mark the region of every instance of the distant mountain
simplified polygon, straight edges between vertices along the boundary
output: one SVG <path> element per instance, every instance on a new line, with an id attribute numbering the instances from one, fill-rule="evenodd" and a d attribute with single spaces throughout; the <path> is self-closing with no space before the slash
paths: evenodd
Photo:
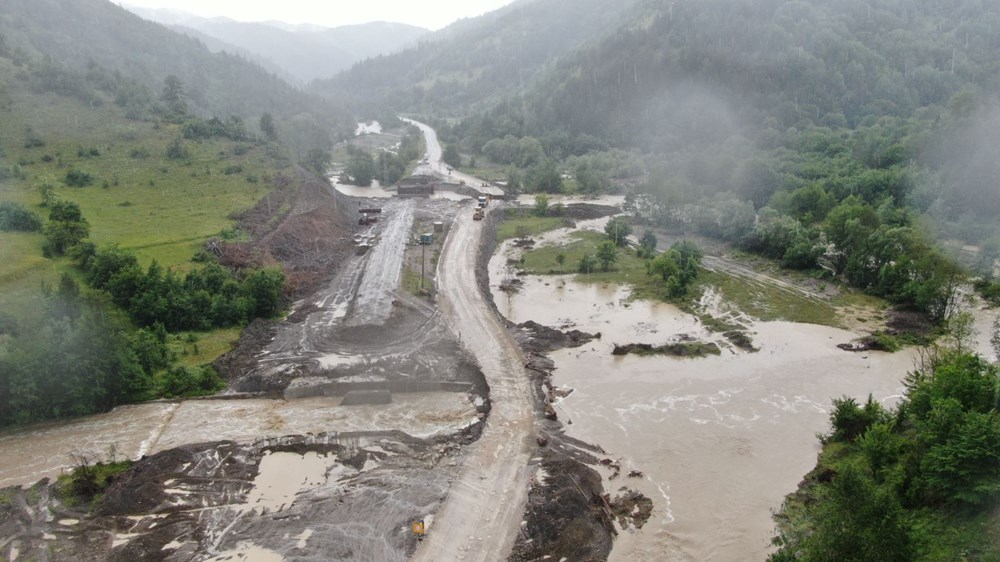
<path id="1" fill-rule="evenodd" d="M 370 59 L 331 79 L 314 83 L 313 90 L 322 93 L 344 92 L 359 99 L 383 102 L 400 109 L 447 112 L 485 101 L 495 101 L 524 89 L 534 81 L 539 70 L 560 57 L 604 36 L 623 23 L 639 0 L 608 2 L 604 0 L 519 0 L 483 16 L 461 20 L 437 32 L 423 37 L 418 45 L 397 54 Z"/>
<path id="2" fill-rule="evenodd" d="M 212 53 L 200 42 L 176 33 L 160 24 L 148 21 L 106 0 L 3 0 L 0 4 L 0 33 L 11 48 L 21 49 L 27 56 L 48 57 L 58 64 L 80 70 L 97 65 L 137 80 L 157 95 L 162 90 L 165 77 L 175 75 L 183 82 L 187 100 L 194 110 L 223 117 L 233 115 L 254 118 L 268 111 L 277 117 L 310 114 L 314 120 L 332 125 L 347 120 L 346 114 L 329 103 L 294 88 L 276 76 L 240 56 Z"/>
<path id="3" fill-rule="evenodd" d="M 416 43 L 418 39 L 428 33 L 426 29 L 399 23 L 379 22 L 332 28 L 328 28 L 307 24 L 294 25 L 275 22 L 245 23 L 226 18 L 205 18 L 171 10 L 130 7 L 131 11 L 147 19 L 168 25 L 178 31 L 200 39 L 212 50 L 246 54 L 266 67 L 278 67 L 296 82 L 303 84 L 319 78 L 328 78 L 358 62 L 374 56 L 389 54 Z"/>

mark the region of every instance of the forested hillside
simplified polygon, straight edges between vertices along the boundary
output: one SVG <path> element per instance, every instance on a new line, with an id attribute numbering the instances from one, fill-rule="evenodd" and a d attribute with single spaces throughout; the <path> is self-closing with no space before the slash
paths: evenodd
<path id="1" fill-rule="evenodd" d="M 192 111 L 203 116 L 254 118 L 269 112 L 281 123 L 287 122 L 288 141 L 293 142 L 297 151 L 304 154 L 310 147 L 329 145 L 329 131 L 347 131 L 350 127 L 348 115 L 336 105 L 299 91 L 256 65 L 240 57 L 223 53 L 213 54 L 197 41 L 145 20 L 106 0 L 5 0 L 0 6 L 0 31 L 15 60 L 43 59 L 73 71 L 102 75 L 98 84 L 113 85 L 124 80 L 134 82 L 135 86 L 122 94 L 132 106 L 146 105 L 145 92 L 159 93 L 167 76 L 176 76 L 185 86 L 186 99 Z M 77 89 L 84 93 L 97 85 L 77 84 L 63 75 L 60 87 Z"/>
<path id="2" fill-rule="evenodd" d="M 628 182 L 634 186 L 629 208 L 638 220 L 714 236 L 797 269 L 824 269 L 865 291 L 940 319 L 947 307 L 958 273 L 937 243 L 944 238 L 982 246 L 973 266 L 989 280 L 992 260 L 1000 254 L 1000 235 L 995 218 L 1000 208 L 1000 193 L 993 178 L 1000 176 L 1000 163 L 990 156 L 1000 118 L 997 101 L 1000 6 L 968 2 L 955 7 L 919 0 L 874 4 L 859 2 L 709 0 L 672 2 L 648 1 L 629 12 L 634 18 L 613 33 L 553 62 L 534 86 L 454 125 L 441 123 L 440 137 L 477 162 L 505 166 L 511 189 L 603 191 Z M 570 174 L 574 181 L 563 184 L 559 175 Z"/>
<path id="3" fill-rule="evenodd" d="M 506 95 L 518 95 L 533 82 L 539 70 L 556 58 L 612 31 L 624 18 L 635 1 L 607 2 L 596 0 L 521 0 L 481 17 L 460 21 L 440 31 L 422 38 L 419 46 L 394 55 L 378 57 L 360 64 L 332 79 L 317 82 L 312 89 L 326 95 L 348 94 L 364 107 L 384 103 L 395 110 L 426 111 L 449 115 L 484 101 L 496 101 Z"/>
<path id="4" fill-rule="evenodd" d="M 204 85 L 192 84 L 167 71 L 199 73 L 226 66 L 229 60 L 211 54 L 200 45 L 103 2 L 66 1 L 0 3 L 0 223 L 0 426 L 92 413 L 137 400 L 213 393 L 223 384 L 209 363 L 225 351 L 251 319 L 272 317 L 284 307 L 286 274 L 265 252 L 247 250 L 235 269 L 226 267 L 222 249 L 250 243 L 291 209 L 292 199 L 309 176 L 295 161 L 324 172 L 331 132 L 323 125 L 343 119 L 341 111 L 295 90 L 242 61 Z M 88 27 L 98 45 L 76 46 L 55 31 L 75 18 L 77 27 Z M 236 220 L 244 211 L 260 207 L 260 219 L 242 230 Z M 294 119 L 311 120 L 315 137 L 294 134 Z M 284 141 L 290 138 L 312 142 L 299 159 Z M 53 19 L 48 30 L 38 13 L 58 7 L 67 13 Z M 102 59 L 78 68 L 86 51 Z M 244 112 L 217 115 L 214 111 L 239 106 Z M 271 106 L 287 112 L 285 121 L 267 111 Z"/>

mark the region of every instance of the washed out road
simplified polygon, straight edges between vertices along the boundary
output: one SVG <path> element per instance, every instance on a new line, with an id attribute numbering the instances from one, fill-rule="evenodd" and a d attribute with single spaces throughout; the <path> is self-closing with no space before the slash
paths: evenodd
<path id="1" fill-rule="evenodd" d="M 481 223 L 472 220 L 472 209 L 460 213 L 451 229 L 438 264 L 437 273 L 439 304 L 446 320 L 478 361 L 491 389 L 492 409 L 480 439 L 470 446 L 459 477 L 452 485 L 443 506 L 435 515 L 426 537 L 412 558 L 419 561 L 476 560 L 503 560 L 507 558 L 518 534 L 526 500 L 529 481 L 528 467 L 534 418 L 530 382 L 524 371 L 523 359 L 518 348 L 478 289 L 475 276 L 476 258 L 481 236 Z"/>

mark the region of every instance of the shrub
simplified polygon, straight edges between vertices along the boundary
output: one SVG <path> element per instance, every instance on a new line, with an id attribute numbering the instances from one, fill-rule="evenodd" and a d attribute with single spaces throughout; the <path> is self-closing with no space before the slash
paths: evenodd
<path id="1" fill-rule="evenodd" d="M 36 232 L 42 230 L 42 223 L 39 216 L 16 203 L 0 201 L 0 231 Z"/>
<path id="2" fill-rule="evenodd" d="M 73 187 L 84 187 L 90 185 L 94 180 L 93 176 L 77 168 L 73 168 L 66 174 L 65 181 L 66 185 Z"/>
<path id="3" fill-rule="evenodd" d="M 865 433 L 875 423 L 888 421 L 890 415 L 870 394 L 868 400 L 862 408 L 853 397 L 846 396 L 833 400 L 834 410 L 829 417 L 834 430 L 830 438 L 834 441 L 853 441 Z"/>

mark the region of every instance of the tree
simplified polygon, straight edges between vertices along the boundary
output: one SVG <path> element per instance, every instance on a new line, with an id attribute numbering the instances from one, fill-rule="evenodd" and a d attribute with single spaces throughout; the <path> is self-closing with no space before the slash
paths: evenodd
<path id="1" fill-rule="evenodd" d="M 61 256 L 65 254 L 89 235 L 89 224 L 83 217 L 79 207 L 76 203 L 60 201 L 52 204 L 50 208 L 49 222 L 43 231 L 47 239 L 42 249 L 47 256 Z"/>
<path id="2" fill-rule="evenodd" d="M 351 155 L 346 166 L 345 173 L 352 184 L 360 186 L 370 186 L 376 174 L 375 163 L 374 159 L 366 151 L 356 150 Z"/>
<path id="3" fill-rule="evenodd" d="M 578 272 L 588 274 L 593 272 L 596 267 L 596 261 L 593 255 L 586 253 L 581 258 L 578 265 Z"/>
<path id="4" fill-rule="evenodd" d="M 845 396 L 839 399 L 833 399 L 834 408 L 830 415 L 830 420 L 833 431 L 830 437 L 831 440 L 848 442 L 853 441 L 861 436 L 874 424 L 888 421 L 888 415 L 882 406 L 870 394 L 867 401 L 863 407 L 852 397 Z"/>
<path id="5" fill-rule="evenodd" d="M 254 315 L 263 318 L 273 317 L 282 308 L 284 282 L 285 278 L 284 273 L 279 269 L 260 269 L 249 274 L 244 282 L 244 293 L 254 301 Z"/>
<path id="6" fill-rule="evenodd" d="M 331 154 L 327 151 L 321 148 L 311 148 L 306 155 L 304 161 L 308 168 L 321 177 L 325 178 L 332 158 Z M 367 183 L 358 185 L 370 185 L 371 181 L 374 176 L 374 163 L 372 162 L 367 170 L 370 172 L 367 178 Z"/>
<path id="7" fill-rule="evenodd" d="M 42 230 L 42 223 L 41 219 L 38 215 L 19 204 L 5 201 L 0 201 L 0 231 L 9 231 L 36 232 Z"/>
<path id="8" fill-rule="evenodd" d="M 404 175 L 406 170 L 406 164 L 401 158 L 392 152 L 384 151 L 380 151 L 376 163 L 377 177 L 382 186 L 387 186 L 392 185 L 399 181 Z"/>
<path id="9" fill-rule="evenodd" d="M 168 159 L 181 160 L 188 158 L 189 153 L 181 138 L 179 137 L 172 140 L 166 147 L 165 154 Z"/>
<path id="10" fill-rule="evenodd" d="M 55 187 L 51 178 L 45 177 L 36 185 L 36 189 L 41 197 L 40 207 L 46 208 L 54 199 Z"/>
<path id="11" fill-rule="evenodd" d="M 602 271 L 609 271 L 618 258 L 618 252 L 617 247 L 613 241 L 609 240 L 603 240 L 598 246 L 596 254 L 596 260 L 600 263 Z"/>
<path id="12" fill-rule="evenodd" d="M 665 284 L 667 295 L 672 298 L 680 298 L 686 295 L 689 288 L 697 277 L 703 252 L 694 244 L 685 240 L 673 244 L 669 250 L 658 255 L 646 264 L 648 274 L 660 276 Z"/>
<path id="13" fill-rule="evenodd" d="M 952 430 L 946 441 L 932 445 L 921 461 L 921 472 L 924 485 L 932 498 L 957 504 L 980 505 L 996 497 L 1000 491 L 1000 417 L 995 410 L 987 413 L 970 412 Z"/>
<path id="14" fill-rule="evenodd" d="M 583 193 L 592 194 L 596 194 L 602 192 L 608 187 L 608 180 L 606 176 L 598 170 L 594 169 L 585 162 L 583 162 L 577 166 L 574 175 L 579 188 Z"/>
<path id="15" fill-rule="evenodd" d="M 624 216 L 615 216 L 610 219 L 606 225 L 604 230 L 610 240 L 618 247 L 623 247 L 627 245 L 627 237 L 631 235 L 632 229 Z"/>
<path id="16" fill-rule="evenodd" d="M 442 160 L 452 168 L 460 168 L 462 163 L 461 156 L 456 145 L 452 143 L 448 143 L 445 148 L 442 155 Z"/>
<path id="17" fill-rule="evenodd" d="M 273 117 L 270 113 L 265 113 L 260 117 L 259 128 L 267 140 L 273 142 L 278 140 L 278 136 Z"/>
<path id="18" fill-rule="evenodd" d="M 556 255 L 556 260 L 559 265 L 561 271 L 563 270 L 566 259 L 566 254 L 562 252 L 561 252 Z"/>
<path id="19" fill-rule="evenodd" d="M 170 74 L 164 80 L 164 85 L 161 95 L 161 99 L 165 105 L 171 117 L 178 119 L 186 115 L 188 110 L 185 98 L 184 84 L 177 76 Z"/>
<path id="20" fill-rule="evenodd" d="M 639 248 L 637 252 L 638 256 L 645 259 L 649 259 L 655 256 L 656 251 L 657 239 L 651 230 L 646 230 L 640 240 Z"/>
<path id="21" fill-rule="evenodd" d="M 800 559 L 818 562 L 839 562 L 844 560 L 882 562 L 907 562 L 914 559 L 914 550 L 911 530 L 898 500 L 892 491 L 878 487 L 865 477 L 862 470 L 852 464 L 848 464 L 840 471 L 826 489 L 827 493 L 825 500 L 817 509 L 814 532 L 799 545 L 793 545 L 802 555 Z"/>
<path id="22" fill-rule="evenodd" d="M 563 181 L 554 161 L 548 159 L 544 159 L 529 169 L 526 182 L 530 191 L 552 194 L 563 192 Z"/>
<path id="23" fill-rule="evenodd" d="M 543 193 L 537 193 L 534 198 L 535 203 L 534 212 L 537 216 L 542 217 L 546 216 L 548 211 L 549 205 L 549 198 L 547 194 Z"/>
<path id="24" fill-rule="evenodd" d="M 946 327 L 947 333 L 957 352 L 961 353 L 974 346 L 977 333 L 975 326 L 975 317 L 969 312 L 963 311 L 955 314 L 948 319 L 946 323 Z"/>
<path id="25" fill-rule="evenodd" d="M 994 320 L 990 342 L 994 353 L 994 358 L 996 362 L 1000 363 L 1000 316 Z"/>

